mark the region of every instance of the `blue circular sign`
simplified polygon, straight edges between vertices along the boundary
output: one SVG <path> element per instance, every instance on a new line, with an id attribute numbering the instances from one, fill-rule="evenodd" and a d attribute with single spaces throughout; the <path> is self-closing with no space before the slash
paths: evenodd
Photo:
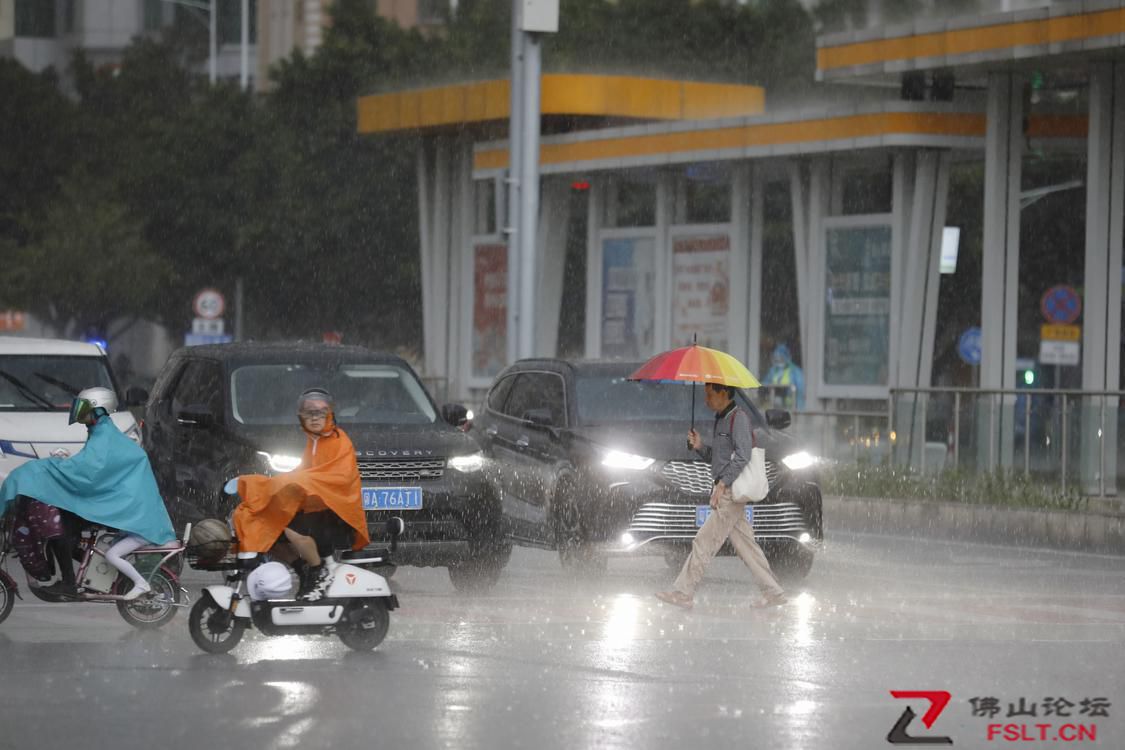
<path id="1" fill-rule="evenodd" d="M 1082 306 L 1080 296 L 1073 287 L 1066 285 L 1056 285 L 1045 292 L 1041 300 L 1041 312 L 1049 322 L 1057 324 L 1070 324 L 1075 322 L 1081 314 Z"/>
<path id="2" fill-rule="evenodd" d="M 981 329 L 978 327 L 971 327 L 963 332 L 959 339 L 958 346 L 958 353 L 961 359 L 966 363 L 970 365 L 979 365 L 981 361 Z"/>

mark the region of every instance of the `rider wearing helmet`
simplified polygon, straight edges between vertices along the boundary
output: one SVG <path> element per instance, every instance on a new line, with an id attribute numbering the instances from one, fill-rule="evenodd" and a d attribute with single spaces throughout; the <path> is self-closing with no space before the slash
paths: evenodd
<path id="1" fill-rule="evenodd" d="M 118 406 L 116 394 L 110 388 L 94 387 L 79 392 L 71 403 L 69 424 L 81 423 L 87 427 L 88 437 L 83 449 L 70 458 L 47 458 L 31 461 L 15 469 L 0 487 L 0 513 L 11 502 L 19 498 L 50 505 L 95 523 L 126 533 L 106 554 L 107 560 L 135 584 L 124 598 L 135 599 L 151 590 L 145 580 L 124 557 L 146 543 L 164 544 L 174 539 L 175 535 L 145 452 L 120 431 L 109 416 Z M 73 587 L 73 570 L 69 558 L 65 564 L 59 560 L 64 583 Z"/>
<path id="2" fill-rule="evenodd" d="M 347 435 L 335 423 L 335 406 L 331 395 L 325 389 L 315 388 L 301 393 L 297 402 L 297 415 L 307 443 L 297 470 L 272 477 L 253 475 L 239 477 L 237 484 L 241 502 L 232 515 L 240 550 L 246 552 L 272 552 L 280 558 L 299 559 L 310 567 L 306 572 L 296 563 L 302 579 L 301 597 L 319 598 L 328 575 L 322 559 L 340 548 L 362 549 L 369 540 L 362 500 L 361 483 L 353 445 Z"/>

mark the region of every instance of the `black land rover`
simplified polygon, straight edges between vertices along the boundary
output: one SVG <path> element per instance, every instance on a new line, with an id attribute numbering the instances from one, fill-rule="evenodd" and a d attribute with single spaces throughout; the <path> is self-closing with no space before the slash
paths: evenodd
<path id="1" fill-rule="evenodd" d="M 689 550 L 692 539 L 705 518 L 712 485 L 710 467 L 686 446 L 686 434 L 692 414 L 692 386 L 677 383 L 635 382 L 627 379 L 642 363 L 571 362 L 547 359 L 519 361 L 497 376 L 472 429 L 495 471 L 507 522 L 517 543 L 558 549 L 563 565 L 596 570 L 604 566 L 608 555 L 663 554 L 670 565 L 679 567 Z M 790 420 L 789 412 L 775 410 L 763 414 L 741 390 L 735 400 L 750 416 L 759 445 L 765 449 L 770 491 L 765 501 L 748 506 L 756 536 L 776 572 L 792 581 L 807 574 L 822 540 L 822 504 L 815 464 L 784 431 Z M 695 401 L 695 425 L 709 441 L 714 415 L 706 409 L 700 392 Z"/>
<path id="2" fill-rule="evenodd" d="M 510 555 L 511 545 L 505 538 L 498 499 L 485 475 L 480 447 L 456 425 L 456 407 L 439 410 L 411 367 L 400 358 L 358 347 L 311 344 L 231 344 L 183 348 L 173 354 L 159 375 L 146 408 L 144 438 L 161 489 L 177 524 L 206 517 L 226 517 L 232 509 L 221 488 L 228 479 L 246 473 L 279 473 L 295 469 L 306 443 L 295 416 L 297 395 L 309 387 L 325 387 L 335 398 L 337 422 L 355 445 L 369 525 L 399 514 L 408 522 L 395 559 L 402 565 L 447 566 L 455 588 L 476 588 L 494 584 Z"/>

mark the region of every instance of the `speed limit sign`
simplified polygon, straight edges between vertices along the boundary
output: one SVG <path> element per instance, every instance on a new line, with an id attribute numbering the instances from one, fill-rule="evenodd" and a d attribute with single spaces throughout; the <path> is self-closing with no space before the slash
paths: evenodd
<path id="1" fill-rule="evenodd" d="M 193 310 L 198 317 L 210 320 L 221 318 L 225 309 L 225 301 L 223 295 L 215 289 L 204 289 L 197 293 L 193 301 Z"/>

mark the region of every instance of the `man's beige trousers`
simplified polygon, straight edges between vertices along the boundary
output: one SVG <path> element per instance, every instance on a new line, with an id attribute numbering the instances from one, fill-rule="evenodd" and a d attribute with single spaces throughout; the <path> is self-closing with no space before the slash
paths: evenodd
<path id="1" fill-rule="evenodd" d="M 708 564 L 729 537 L 737 554 L 747 566 L 763 594 L 770 596 L 782 593 L 782 588 L 772 573 L 767 558 L 755 540 L 753 530 L 745 515 L 745 503 L 734 503 L 729 488 L 720 500 L 718 508 L 713 510 L 694 538 L 691 552 L 674 584 L 674 589 L 692 596 L 704 576 Z"/>

